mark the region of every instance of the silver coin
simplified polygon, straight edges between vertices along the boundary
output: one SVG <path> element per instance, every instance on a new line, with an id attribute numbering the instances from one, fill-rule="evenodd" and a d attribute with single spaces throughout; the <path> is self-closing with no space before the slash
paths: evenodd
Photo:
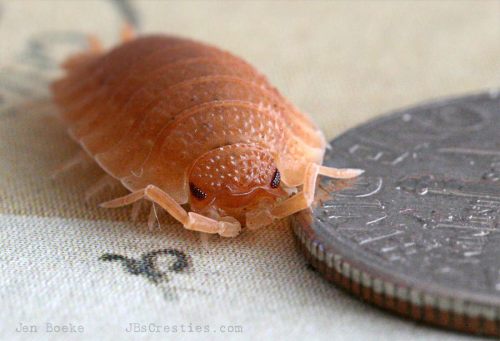
<path id="1" fill-rule="evenodd" d="M 295 234 L 312 265 L 316 267 L 328 278 L 368 301 L 408 317 L 469 332 L 500 336 L 500 95 L 497 91 L 465 97 L 438 101 L 397 112 L 349 131 L 331 142 L 331 149 L 327 152 L 325 164 L 336 167 L 362 168 L 367 172 L 358 179 L 347 181 L 321 179 L 313 208 L 296 215 L 292 221 Z"/>

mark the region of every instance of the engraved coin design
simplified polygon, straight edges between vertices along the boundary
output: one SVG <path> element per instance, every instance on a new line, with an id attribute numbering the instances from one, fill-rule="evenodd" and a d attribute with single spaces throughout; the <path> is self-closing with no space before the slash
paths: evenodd
<path id="1" fill-rule="evenodd" d="M 331 142 L 332 149 L 327 152 L 325 163 L 330 166 L 361 168 L 367 171 L 358 179 L 347 181 L 320 179 L 314 207 L 293 217 L 292 224 L 300 248 L 304 251 L 309 262 L 327 278 L 363 299 L 404 316 L 436 325 L 472 333 L 499 336 L 500 332 L 500 95 L 497 91 L 465 97 L 438 101 L 394 113 L 351 130 Z"/>

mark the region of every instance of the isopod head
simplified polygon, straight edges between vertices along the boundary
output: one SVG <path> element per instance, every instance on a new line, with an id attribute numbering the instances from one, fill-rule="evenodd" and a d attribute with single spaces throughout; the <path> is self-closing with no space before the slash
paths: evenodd
<path id="1" fill-rule="evenodd" d="M 213 149 L 199 157 L 192 165 L 188 174 L 190 194 L 189 202 L 192 210 L 201 214 L 221 216 L 233 216 L 243 224 L 245 213 L 263 207 L 271 205 L 278 199 L 288 195 L 280 186 L 280 173 L 276 166 L 272 157 L 269 152 L 254 145 L 244 144 L 234 144 Z"/>

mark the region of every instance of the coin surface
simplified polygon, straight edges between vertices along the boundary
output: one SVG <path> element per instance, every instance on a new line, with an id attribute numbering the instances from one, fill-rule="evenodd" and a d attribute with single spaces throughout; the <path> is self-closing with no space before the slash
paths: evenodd
<path id="1" fill-rule="evenodd" d="M 314 206 L 293 216 L 292 224 L 299 247 L 304 251 L 309 262 L 327 278 L 363 299 L 404 316 L 417 320 L 466 332 L 500 336 L 500 93 L 492 92 L 459 98 L 442 100 L 399 111 L 353 129 L 333 140 L 325 158 L 327 166 L 359 168 L 367 170 L 360 178 L 348 181 L 320 179 Z"/>

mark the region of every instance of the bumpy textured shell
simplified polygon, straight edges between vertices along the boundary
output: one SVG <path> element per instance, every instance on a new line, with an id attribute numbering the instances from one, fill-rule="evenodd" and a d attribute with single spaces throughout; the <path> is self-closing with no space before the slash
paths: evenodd
<path id="1" fill-rule="evenodd" d="M 324 137 L 307 116 L 301 113 L 280 95 L 264 76 L 243 60 L 215 47 L 183 38 L 159 35 L 141 37 L 123 44 L 106 53 L 89 55 L 70 67 L 66 76 L 53 84 L 54 99 L 62 109 L 62 115 L 69 127 L 70 134 L 97 162 L 102 168 L 132 191 L 154 184 L 173 196 L 180 203 L 187 202 L 189 190 L 187 173 L 194 161 L 205 153 L 221 146 L 238 144 L 253 144 L 268 151 L 275 159 L 284 179 L 292 186 L 299 185 L 302 179 L 301 169 L 306 162 L 321 162 L 325 146 Z"/>

